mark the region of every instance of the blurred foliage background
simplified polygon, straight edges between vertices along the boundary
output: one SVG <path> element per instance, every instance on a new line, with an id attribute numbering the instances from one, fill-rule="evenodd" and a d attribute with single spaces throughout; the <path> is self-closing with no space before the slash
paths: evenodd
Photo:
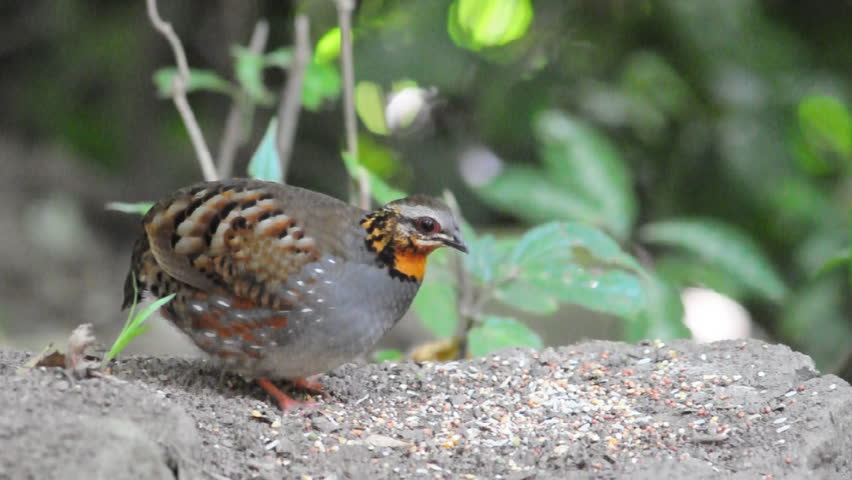
<path id="1" fill-rule="evenodd" d="M 837 0 L 811 4 L 791 0 L 647 1 L 601 0 L 361 0 L 355 12 L 356 103 L 361 123 L 361 161 L 376 175 L 404 191 L 437 194 L 452 189 L 469 223 L 500 238 L 550 220 L 576 220 L 603 229 L 663 280 L 662 292 L 697 286 L 716 290 L 745 307 L 754 325 L 751 333 L 791 345 L 813 356 L 822 369 L 841 371 L 852 363 L 852 269 L 848 261 L 852 215 L 852 2 Z M 63 338 L 77 322 L 90 321 L 107 336 L 120 329 L 119 292 L 138 218 L 104 210 L 104 202 L 152 200 L 201 178 L 186 133 L 170 101 L 159 98 L 155 72 L 174 63 L 170 49 L 149 24 L 142 2 L 58 0 L 0 5 L 0 240 L 0 342 L 38 349 L 46 338 Z M 316 57 L 306 78 L 305 103 L 287 182 L 346 198 L 347 174 L 340 161 L 343 139 L 335 30 L 337 15 L 333 1 L 161 1 L 160 10 L 182 38 L 192 67 L 208 71 L 189 99 L 215 152 L 237 89 L 248 94 L 246 143 L 237 153 L 235 172 L 242 173 L 273 112 L 273 95 L 286 78 L 286 63 L 295 12 L 309 14 Z M 588 336 L 624 339 L 677 336 L 683 305 L 667 303 L 655 317 L 676 317 L 678 325 L 655 326 L 648 318 L 624 322 L 580 308 L 559 307 L 543 318 L 521 316 L 552 345 Z M 269 53 L 258 84 L 247 71 L 255 60 L 233 46 L 246 44 L 259 17 L 270 21 Z M 707 308 L 700 321 L 712 326 L 732 311 Z M 508 292 L 503 303 L 528 301 L 530 292 Z M 397 335 L 426 335 L 415 326 Z"/>

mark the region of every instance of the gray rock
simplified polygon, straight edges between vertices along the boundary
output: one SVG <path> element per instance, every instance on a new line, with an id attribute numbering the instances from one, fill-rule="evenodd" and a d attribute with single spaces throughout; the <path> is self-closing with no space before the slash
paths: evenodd
<path id="1" fill-rule="evenodd" d="M 320 411 L 280 412 L 260 388 L 233 375 L 223 375 L 203 360 L 140 357 L 124 360 L 114 368 L 118 380 L 90 379 L 70 383 L 59 371 L 38 371 L 15 375 L 27 354 L 0 351 L 0 479 L 84 478 L 88 479 L 297 478 L 302 476 L 348 478 L 458 478 L 468 474 L 481 478 L 679 479 L 756 478 L 852 478 L 852 387 L 836 376 L 818 374 L 809 358 L 782 346 L 750 341 L 709 344 L 631 345 L 615 342 L 592 342 L 539 352 L 514 348 L 486 358 L 450 364 L 346 365 L 320 378 L 331 394 L 319 399 Z"/>
<path id="2" fill-rule="evenodd" d="M 0 469 L 0 478 L 45 479 L 49 478 L 123 480 L 147 478 L 154 479 L 196 478 L 200 473 L 198 458 L 200 439 L 191 416 L 180 406 L 158 399 L 153 389 L 114 380 L 87 379 L 69 384 L 68 378 L 58 370 L 36 370 L 23 375 L 16 375 L 13 368 L 6 368 L 0 376 Z M 0 360 L 7 363 L 22 363 L 24 356 L 3 354 Z"/>

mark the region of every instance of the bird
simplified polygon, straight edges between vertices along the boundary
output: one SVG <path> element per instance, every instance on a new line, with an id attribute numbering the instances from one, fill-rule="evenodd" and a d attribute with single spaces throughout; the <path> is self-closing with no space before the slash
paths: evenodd
<path id="1" fill-rule="evenodd" d="M 224 369 L 254 380 L 285 410 L 305 405 L 282 392 L 273 382 L 287 379 L 297 387 L 322 393 L 322 385 L 313 378 L 371 350 L 383 335 L 399 321 L 411 304 L 423 280 L 428 254 L 441 247 L 450 247 L 467 254 L 468 248 L 461 234 L 459 221 L 445 202 L 425 195 L 415 195 L 390 202 L 370 212 L 324 194 L 286 184 L 252 179 L 233 179 L 189 185 L 160 200 L 142 217 L 142 231 L 133 246 L 129 271 L 124 286 L 123 310 L 131 306 L 142 291 L 153 297 L 175 295 L 159 312 Z"/>

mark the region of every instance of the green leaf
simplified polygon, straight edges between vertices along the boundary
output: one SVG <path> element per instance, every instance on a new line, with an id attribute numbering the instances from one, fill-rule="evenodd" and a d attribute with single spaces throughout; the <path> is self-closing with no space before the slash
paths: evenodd
<path id="1" fill-rule="evenodd" d="M 105 356 L 103 360 L 103 364 L 107 363 L 119 353 L 137 336 L 147 331 L 147 327 L 142 324 L 156 311 L 174 298 L 175 294 L 171 294 L 156 301 L 148 305 L 144 310 L 134 315 L 135 305 L 135 301 L 131 309 L 130 314 L 133 318 L 129 318 L 124 328 L 115 341 L 110 350 Z"/>
<path id="2" fill-rule="evenodd" d="M 135 315 L 130 324 L 129 330 L 133 330 L 139 327 L 156 311 L 174 298 L 175 294 L 171 294 L 165 297 L 160 298 L 150 304 L 140 312 Z"/>
<path id="3" fill-rule="evenodd" d="M 608 222 L 602 216 L 600 211 L 589 199 L 578 196 L 567 189 L 556 185 L 546 173 L 537 168 L 526 166 L 508 166 L 489 183 L 474 190 L 482 199 L 498 209 L 514 214 L 531 223 L 537 223 L 555 220 L 574 220 L 599 226 L 604 226 Z"/>
<path id="4" fill-rule="evenodd" d="M 834 253 L 821 267 L 817 273 L 819 275 L 823 274 L 841 266 L 848 266 L 852 265 L 852 247 L 846 247 L 846 248 Z"/>
<path id="5" fill-rule="evenodd" d="M 674 288 L 657 277 L 646 277 L 643 281 L 643 288 L 646 294 L 647 302 L 647 307 L 634 317 L 628 317 L 625 326 L 625 336 L 627 341 L 634 342 L 644 339 L 655 339 L 670 340 L 678 338 L 690 338 L 691 334 L 687 327 L 683 324 L 684 308 L 678 291 Z"/>
<path id="6" fill-rule="evenodd" d="M 389 132 L 385 122 L 383 93 L 381 88 L 377 83 L 366 81 L 361 81 L 356 85 L 354 94 L 356 111 L 361 120 L 370 132 L 380 135 L 388 135 Z"/>
<path id="7" fill-rule="evenodd" d="M 585 199 L 585 204 L 593 208 L 599 221 L 595 224 L 602 226 L 620 238 L 627 238 L 631 231 L 637 208 L 630 175 L 619 153 L 606 137 L 597 131 L 560 111 L 550 110 L 540 113 L 536 118 L 534 124 L 535 133 L 540 143 L 541 154 L 550 178 L 564 190 Z M 576 216 L 573 220 L 586 220 Z"/>
<path id="8" fill-rule="evenodd" d="M 555 272 L 544 271 L 540 278 L 531 280 L 532 284 L 541 289 L 553 293 L 560 301 L 583 306 L 591 310 L 608 313 L 624 317 L 631 315 L 643 307 L 645 302 L 639 276 L 633 274 L 617 270 L 598 272 L 585 270 L 576 266 L 561 269 L 562 276 L 558 276 Z"/>
<path id="9" fill-rule="evenodd" d="M 455 281 L 455 274 L 450 263 L 450 256 L 455 257 L 460 255 L 451 249 L 443 248 L 435 251 L 429 255 L 428 264 L 426 271 L 425 282 L 441 283 L 453 285 Z"/>
<path id="10" fill-rule="evenodd" d="M 232 95 L 236 89 L 232 84 L 215 73 L 211 71 L 198 69 L 190 69 L 190 77 L 186 89 L 187 94 L 197 91 L 209 91 L 222 93 Z M 158 90 L 158 95 L 164 98 L 172 97 L 173 93 L 173 85 L 174 79 L 178 72 L 177 68 L 173 67 L 165 67 L 157 70 L 153 76 L 153 80 Z"/>
<path id="11" fill-rule="evenodd" d="M 304 74 L 302 92 L 302 106 L 306 109 L 313 111 L 319 110 L 325 101 L 337 100 L 341 91 L 341 78 L 336 66 L 332 63 L 318 61 L 315 57 L 307 65 Z M 262 57 L 262 64 L 266 66 L 272 66 L 287 69 L 292 65 L 293 57 L 292 49 L 288 47 L 268 53 Z"/>
<path id="12" fill-rule="evenodd" d="M 848 296 L 848 288 L 844 284 L 843 279 L 837 276 L 822 276 L 811 282 L 806 282 L 799 288 L 792 292 L 785 304 L 777 325 L 786 342 L 812 356 L 818 367 L 823 370 L 829 370 L 836 366 L 837 360 L 849 352 L 849 340 L 852 336 L 852 325 L 849 321 Z"/>
<path id="13" fill-rule="evenodd" d="M 362 168 L 366 173 L 371 190 L 371 194 L 376 201 L 381 204 L 385 204 L 391 201 L 402 198 L 407 195 L 403 192 L 393 188 L 388 185 L 382 180 L 359 164 L 357 159 L 353 155 L 344 152 L 342 156 L 344 164 L 350 176 L 357 179 Z"/>
<path id="14" fill-rule="evenodd" d="M 448 30 L 452 39 L 458 46 L 477 51 L 484 48 L 501 46 L 517 40 L 525 35 L 533 19 L 534 12 L 531 0 L 456 0 L 450 5 L 448 20 Z"/>
<path id="15" fill-rule="evenodd" d="M 317 43 L 314 53 L 314 61 L 321 63 L 327 63 L 336 60 L 340 53 L 341 45 L 341 32 L 339 27 L 333 27 L 324 34 Z"/>
<path id="16" fill-rule="evenodd" d="M 478 235 L 467 222 L 462 221 L 461 228 L 462 235 L 468 245 L 469 253 L 461 257 L 465 271 L 481 285 L 489 285 L 493 283 L 501 283 L 501 279 L 507 274 L 504 265 L 504 260 L 516 243 L 515 239 L 509 238 L 499 239 L 490 234 Z"/>
<path id="17" fill-rule="evenodd" d="M 283 69 L 287 69 L 291 66 L 294 55 L 292 47 L 282 47 L 275 50 L 268 52 L 264 56 L 264 63 L 266 66 L 277 67 Z"/>
<path id="18" fill-rule="evenodd" d="M 339 97 L 341 89 L 341 78 L 335 64 L 311 62 L 306 68 L 303 86 L 302 97 L 303 107 L 314 112 L 319 109 L 325 100 L 335 100 Z"/>
<path id="19" fill-rule="evenodd" d="M 127 213 L 145 215 L 155 203 L 153 202 L 138 202 L 134 203 L 120 202 L 109 202 L 105 205 L 105 209 Z"/>
<path id="20" fill-rule="evenodd" d="M 832 173 L 836 166 L 832 160 L 826 155 L 824 150 L 819 152 L 816 146 L 811 143 L 800 130 L 788 134 L 787 140 L 788 146 L 795 158 L 800 169 L 812 176 L 823 176 Z M 804 180 L 795 176 L 795 180 L 803 181 Z"/>
<path id="21" fill-rule="evenodd" d="M 748 290 L 739 278 L 717 265 L 708 263 L 689 255 L 681 254 L 670 254 L 661 256 L 656 259 L 655 268 L 657 276 L 671 284 L 680 288 L 692 286 L 699 286 L 711 289 L 734 299 L 740 300 L 746 297 Z"/>
<path id="22" fill-rule="evenodd" d="M 626 62 L 620 83 L 622 89 L 630 98 L 637 98 L 644 103 L 649 103 L 654 109 L 658 109 L 670 115 L 677 115 L 686 112 L 693 99 L 693 94 L 688 84 L 674 67 L 661 54 L 648 50 L 641 50 L 630 55 Z"/>
<path id="23" fill-rule="evenodd" d="M 827 96 L 811 96 L 806 98 L 799 104 L 798 115 L 800 126 L 807 142 L 818 151 L 828 151 L 846 157 L 852 157 L 852 116 L 843 104 L 835 98 Z"/>
<path id="24" fill-rule="evenodd" d="M 494 280 L 497 273 L 497 269 L 501 261 L 501 257 L 498 253 L 497 245 L 494 237 L 488 234 L 472 239 L 466 239 L 469 249 L 469 253 L 464 257 L 465 269 L 482 284 L 488 284 Z"/>
<path id="25" fill-rule="evenodd" d="M 472 328 L 468 334 L 468 348 L 472 356 L 476 357 L 483 356 L 500 349 L 508 347 L 525 347 L 542 348 L 543 343 L 539 335 L 514 318 L 494 316 L 484 316 L 477 327 Z"/>
<path id="26" fill-rule="evenodd" d="M 824 219 L 814 214 L 814 212 L 833 212 L 839 205 L 832 205 L 831 191 L 827 189 L 816 179 L 801 175 L 791 175 L 776 182 L 771 191 L 767 200 L 777 211 L 778 222 L 782 222 L 786 225 L 795 225 L 796 230 L 811 231 L 823 223 Z"/>
<path id="27" fill-rule="evenodd" d="M 456 300 L 455 289 L 450 284 L 431 281 L 427 273 L 427 279 L 420 288 L 414 300 L 413 305 L 421 324 L 439 339 L 450 338 L 456 332 L 458 324 L 458 315 L 456 309 Z"/>
<path id="28" fill-rule="evenodd" d="M 237 46 L 233 47 L 233 54 L 236 58 L 235 67 L 235 75 L 243 90 L 253 102 L 263 105 L 273 105 L 275 97 L 266 87 L 263 80 L 263 75 L 266 64 L 266 57 L 261 54 L 257 54 L 246 48 Z"/>
<path id="29" fill-rule="evenodd" d="M 696 255 L 706 262 L 717 265 L 737 277 L 753 293 L 770 300 L 778 302 L 787 294 L 787 288 L 770 262 L 758 245 L 744 232 L 728 224 L 708 219 L 678 219 L 647 224 L 641 228 L 640 235 L 643 240 L 652 243 L 682 248 Z"/>
<path id="30" fill-rule="evenodd" d="M 274 116 L 270 121 L 263 138 L 258 146 L 249 163 L 247 170 L 250 177 L 257 179 L 284 183 L 284 177 L 276 145 L 277 127 L 277 120 Z"/>
<path id="31" fill-rule="evenodd" d="M 839 224 L 825 224 L 808 229 L 808 234 L 797 245 L 792 259 L 797 267 L 813 276 L 818 276 L 835 267 L 834 260 L 838 260 L 837 256 L 843 257 L 843 253 L 850 247 L 850 233 L 845 225 Z"/>
<path id="32" fill-rule="evenodd" d="M 552 222 L 532 229 L 525 234 L 501 263 L 501 278 L 515 279 L 498 286 L 497 299 L 512 298 L 513 289 L 526 289 L 540 297 L 548 294 L 557 301 L 573 303 L 593 310 L 624 316 L 635 316 L 644 306 L 640 277 L 645 274 L 640 265 L 631 257 L 622 251 L 617 243 L 601 231 L 582 224 L 566 222 Z"/>
<path id="33" fill-rule="evenodd" d="M 501 269 L 501 264 L 509 249 L 507 242 L 498 240 L 492 235 L 478 235 L 470 224 L 462 220 L 460 227 L 462 236 L 467 244 L 468 254 L 461 257 L 461 261 L 465 272 L 481 285 L 488 285 L 496 281 Z"/>
<path id="34" fill-rule="evenodd" d="M 549 293 L 532 285 L 522 282 L 515 281 L 500 287 L 495 292 L 495 298 L 505 304 L 522 311 L 529 313 L 542 315 L 551 314 L 557 311 L 559 304 L 557 298 Z"/>
<path id="35" fill-rule="evenodd" d="M 376 363 L 381 363 L 386 361 L 391 362 L 400 362 L 404 360 L 404 354 L 400 350 L 396 349 L 384 349 L 373 352 L 373 358 Z"/>
<path id="36" fill-rule="evenodd" d="M 614 240 L 601 231 L 589 226 L 573 222 L 550 222 L 530 230 L 518 241 L 507 260 L 509 264 L 522 266 L 535 265 L 543 265 L 552 260 L 557 261 L 570 260 L 590 268 L 620 268 L 640 273 L 644 270 L 633 258 L 624 252 Z"/>
<path id="37" fill-rule="evenodd" d="M 402 169 L 400 161 L 396 158 L 397 152 L 385 144 L 375 140 L 373 136 L 365 133 L 358 136 L 358 154 L 360 163 L 366 168 L 380 178 L 387 179 L 400 174 Z"/>

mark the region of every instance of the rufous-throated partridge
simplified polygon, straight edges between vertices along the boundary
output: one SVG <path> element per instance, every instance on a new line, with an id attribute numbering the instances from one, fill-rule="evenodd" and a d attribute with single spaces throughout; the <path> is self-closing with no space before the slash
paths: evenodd
<path id="1" fill-rule="evenodd" d="M 325 372 L 370 350 L 409 308 L 423 279 L 428 254 L 444 245 L 467 252 L 457 221 L 446 204 L 424 195 L 395 200 L 370 213 L 325 195 L 293 186 L 255 180 L 237 179 L 199 184 L 184 188 L 156 203 L 142 219 L 144 231 L 135 243 L 124 291 L 124 308 L 132 304 L 136 292 L 148 291 L 155 297 L 177 294 L 160 312 L 205 352 L 223 361 L 224 368 L 257 380 L 284 409 L 301 404 L 281 392 L 270 380 L 288 379 L 303 387 L 315 388 L 319 385 L 304 378 Z"/>

